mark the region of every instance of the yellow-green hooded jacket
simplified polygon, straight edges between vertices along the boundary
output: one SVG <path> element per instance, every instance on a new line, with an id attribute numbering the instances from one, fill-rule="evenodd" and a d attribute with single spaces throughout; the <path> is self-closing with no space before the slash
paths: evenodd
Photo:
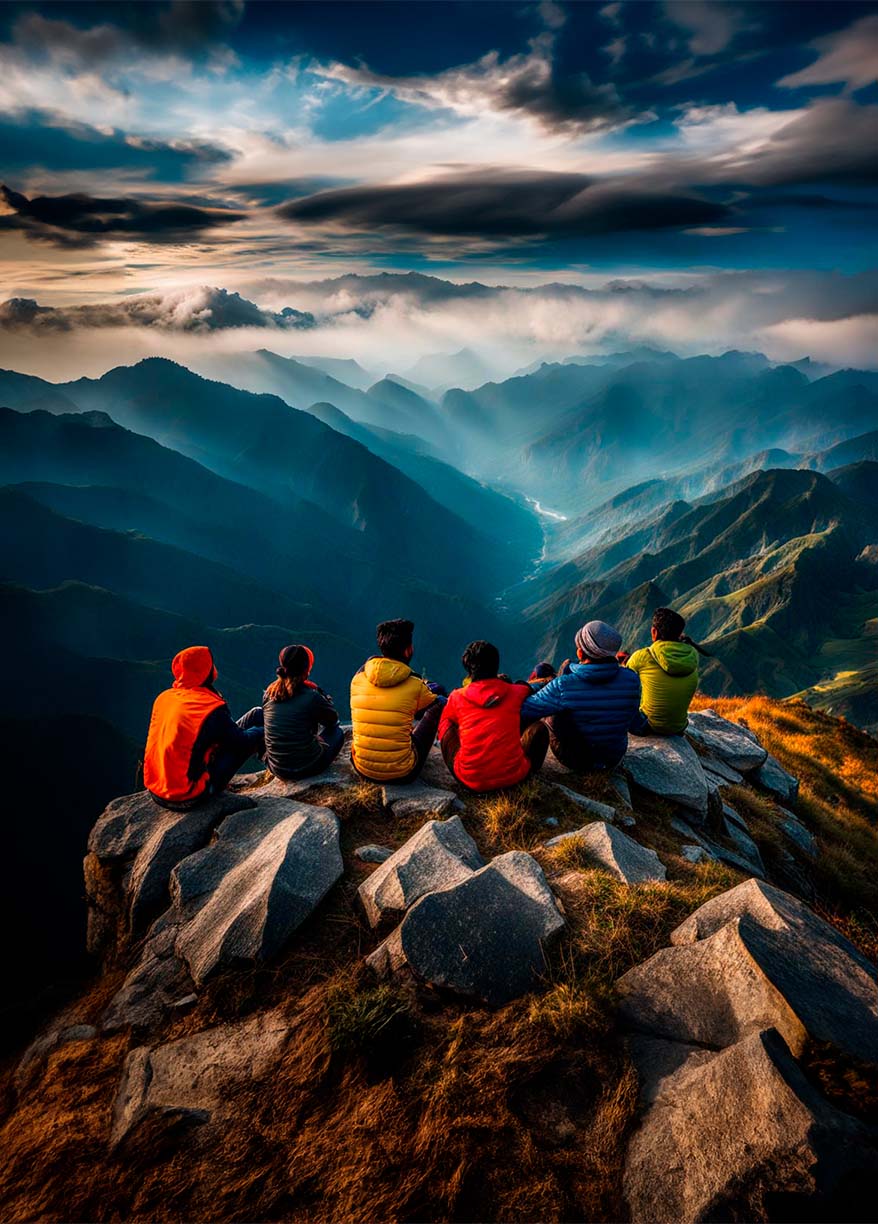
<path id="1" fill-rule="evenodd" d="M 411 733 L 415 714 L 432 704 L 437 699 L 423 681 L 405 664 L 389 658 L 371 657 L 352 679 L 350 698 L 353 725 L 352 760 L 358 772 L 369 778 L 383 782 L 405 777 L 417 763 L 411 740 Z"/>
<path id="2" fill-rule="evenodd" d="M 650 647 L 636 651 L 628 661 L 627 666 L 639 674 L 641 682 L 641 710 L 648 719 L 651 730 L 658 734 L 682 734 L 688 725 L 688 708 L 698 685 L 698 654 L 691 645 L 678 641 L 656 641 Z"/>

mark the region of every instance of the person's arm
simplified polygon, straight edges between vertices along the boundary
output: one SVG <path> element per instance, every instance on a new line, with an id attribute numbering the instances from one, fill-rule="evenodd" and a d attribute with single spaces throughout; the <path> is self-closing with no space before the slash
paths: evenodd
<path id="1" fill-rule="evenodd" d="M 330 729 L 339 722 L 339 716 L 330 696 L 319 689 L 314 694 L 314 712 L 319 728 Z"/>
<path id="2" fill-rule="evenodd" d="M 420 688 L 417 695 L 415 713 L 421 713 L 438 701 L 443 704 L 447 701 L 447 697 L 432 691 L 425 682 L 421 681 Z M 438 688 L 442 686 L 435 686 Z"/>
<path id="3" fill-rule="evenodd" d="M 521 711 L 522 723 L 527 724 L 559 712 L 565 708 L 562 687 L 557 679 L 550 682 L 539 691 L 533 694 L 524 701 Z"/>
<path id="4" fill-rule="evenodd" d="M 187 775 L 192 782 L 204 773 L 208 752 L 214 748 L 230 748 L 243 747 L 247 739 L 245 733 L 232 718 L 228 706 L 224 704 L 211 712 L 204 721 L 193 744 Z"/>
<path id="5" fill-rule="evenodd" d="M 643 666 L 645 650 L 641 649 L 630 655 L 624 665 L 629 669 L 639 674 Z"/>
<path id="6" fill-rule="evenodd" d="M 638 674 L 637 685 L 637 706 L 627 729 L 634 734 L 642 734 L 649 730 L 649 722 L 647 717 L 640 708 L 642 693 L 641 683 Z"/>

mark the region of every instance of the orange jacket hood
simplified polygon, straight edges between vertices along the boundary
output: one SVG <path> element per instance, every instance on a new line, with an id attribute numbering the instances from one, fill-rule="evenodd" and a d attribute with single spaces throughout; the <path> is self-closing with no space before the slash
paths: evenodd
<path id="1" fill-rule="evenodd" d="M 210 649 L 205 646 L 191 646 L 179 652 L 172 661 L 172 672 L 174 676 L 174 688 L 192 688 L 204 686 L 216 678 L 216 670 Z"/>

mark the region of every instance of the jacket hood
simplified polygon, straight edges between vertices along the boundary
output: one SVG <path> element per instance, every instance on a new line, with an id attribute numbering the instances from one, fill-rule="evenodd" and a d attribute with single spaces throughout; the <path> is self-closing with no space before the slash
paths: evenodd
<path id="1" fill-rule="evenodd" d="M 601 684 L 611 682 L 620 670 L 620 666 L 616 658 L 602 662 L 580 663 L 571 665 L 570 672 L 588 684 Z"/>
<path id="2" fill-rule="evenodd" d="M 649 649 L 654 659 L 667 674 L 674 676 L 690 675 L 698 669 L 698 654 L 692 646 L 684 642 L 656 641 Z"/>
<path id="3" fill-rule="evenodd" d="M 191 688 L 200 687 L 215 679 L 216 671 L 210 649 L 205 646 L 192 646 L 180 651 L 171 662 L 175 688 Z"/>
<path id="4" fill-rule="evenodd" d="M 368 659 L 364 665 L 364 671 L 369 682 L 377 687 L 385 688 L 393 687 L 402 683 L 412 675 L 412 670 L 408 665 L 392 659 L 376 656 Z"/>
<path id="5" fill-rule="evenodd" d="M 496 678 L 469 682 L 461 691 L 463 699 L 482 708 L 492 708 L 498 705 L 507 697 L 512 686 L 506 681 Z"/>

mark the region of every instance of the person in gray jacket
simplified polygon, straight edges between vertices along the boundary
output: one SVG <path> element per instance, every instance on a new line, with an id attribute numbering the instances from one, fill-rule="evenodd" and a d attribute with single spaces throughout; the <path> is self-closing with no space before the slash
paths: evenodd
<path id="1" fill-rule="evenodd" d="M 265 741 L 265 762 L 272 774 L 283 780 L 294 780 L 314 776 L 324 772 L 339 754 L 344 743 L 344 736 L 332 698 L 309 679 L 314 661 L 314 654 L 308 647 L 296 644 L 285 647 L 280 653 L 276 679 L 266 690 L 263 697 L 263 714 Z"/>

